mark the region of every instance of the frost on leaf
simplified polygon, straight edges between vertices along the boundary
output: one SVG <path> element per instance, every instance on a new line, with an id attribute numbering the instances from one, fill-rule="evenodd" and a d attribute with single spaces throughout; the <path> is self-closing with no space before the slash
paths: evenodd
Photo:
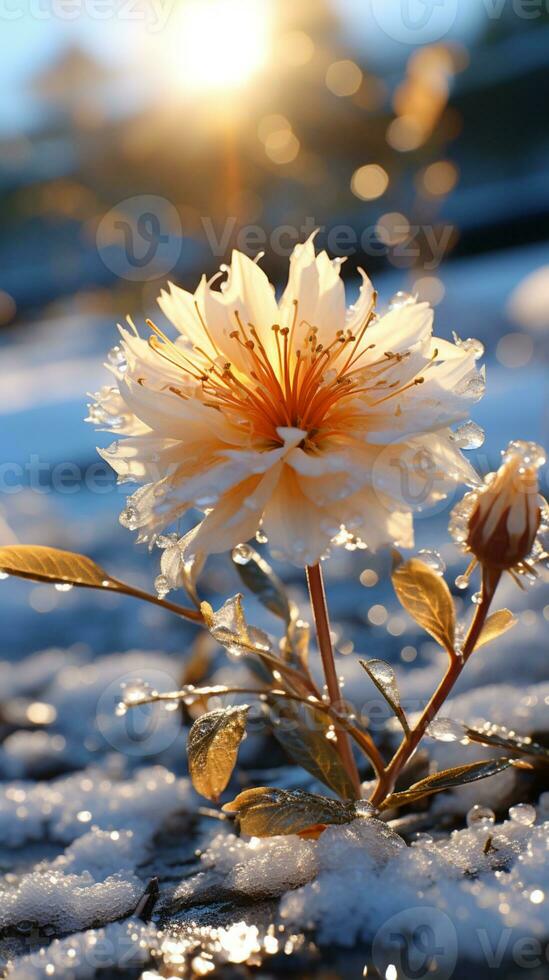
<path id="1" fill-rule="evenodd" d="M 360 815 L 354 803 L 338 801 L 299 790 L 288 791 L 270 787 L 259 787 L 243 791 L 231 802 L 224 805 L 223 810 L 228 813 L 234 814 L 242 832 L 249 836 L 264 837 L 295 834 L 311 837 L 317 837 L 326 826 L 350 823 Z"/>
<path id="2" fill-rule="evenodd" d="M 372 659 L 367 661 L 361 660 L 359 661 L 361 665 L 366 671 L 373 682 L 385 699 L 400 722 L 406 734 L 409 732 L 409 726 L 400 702 L 400 693 L 397 685 L 395 673 L 391 665 L 380 659 Z"/>
<path id="3" fill-rule="evenodd" d="M 237 706 L 224 709 L 218 709 L 202 715 L 193 725 L 189 734 L 187 747 L 189 770 L 194 787 L 200 794 L 213 801 L 217 801 L 220 795 L 227 786 L 235 765 L 239 746 L 245 733 L 248 706 Z"/>
<path id="4" fill-rule="evenodd" d="M 392 576 L 392 580 L 396 595 L 404 608 L 420 626 L 451 654 L 454 650 L 455 624 L 455 610 L 451 594 L 445 581 L 423 562 L 418 559 L 412 559 L 395 567 Z"/>
<path id="5" fill-rule="evenodd" d="M 202 553 L 193 551 L 194 540 L 201 525 L 199 524 L 180 539 L 176 535 L 160 536 L 156 543 L 163 551 L 160 564 L 161 572 L 170 591 L 182 587 L 195 604 L 199 606 L 199 600 L 196 589 L 196 580 L 202 569 L 206 558 Z"/>
<path id="6" fill-rule="evenodd" d="M 406 805 L 438 792 L 452 789 L 496 774 L 508 768 L 513 763 L 507 757 L 497 759 L 485 760 L 444 770 L 431 775 L 413 785 L 406 791 L 394 793 L 383 802 L 381 809 L 393 808 Z"/>
<path id="7" fill-rule="evenodd" d="M 214 639 L 227 648 L 229 652 L 236 656 L 240 656 L 247 653 L 268 653 L 271 649 L 271 643 L 267 635 L 264 631 L 248 625 L 245 618 L 242 603 L 242 594 L 239 593 L 226 601 L 216 613 L 206 601 L 201 604 L 201 610 L 204 620 Z"/>

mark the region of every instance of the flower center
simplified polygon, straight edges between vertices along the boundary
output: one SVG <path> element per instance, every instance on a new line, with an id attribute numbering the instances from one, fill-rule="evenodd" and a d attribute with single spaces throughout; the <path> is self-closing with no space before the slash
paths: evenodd
<path id="1" fill-rule="evenodd" d="M 298 320 L 296 301 L 292 327 L 280 327 L 277 323 L 271 327 L 272 341 L 268 352 L 254 324 L 244 324 L 238 312 L 234 312 L 236 326 L 229 336 L 235 347 L 234 360 L 230 361 L 214 342 L 202 317 L 201 322 L 210 346 L 218 352 L 215 360 L 197 345 L 189 353 L 174 345 L 151 321 L 146 321 L 154 332 L 148 341 L 153 350 L 183 370 L 187 380 L 190 376 L 199 384 L 203 403 L 228 415 L 235 424 L 248 429 L 269 447 L 282 444 L 276 429 L 282 427 L 300 428 L 308 433 L 302 448 L 317 448 L 320 439 L 339 431 L 364 415 L 353 410 L 355 396 L 370 394 L 375 405 L 424 380 L 418 377 L 402 388 L 400 380 L 386 377 L 389 370 L 408 355 L 385 352 L 381 358 L 365 365 L 362 358 L 377 345 L 362 343 L 373 313 L 368 314 L 359 332 L 337 329 L 331 343 L 319 344 L 317 327 L 301 322 L 306 331 L 299 346 L 294 342 Z M 187 393 L 171 385 L 171 390 L 183 397 L 191 397 Z"/>

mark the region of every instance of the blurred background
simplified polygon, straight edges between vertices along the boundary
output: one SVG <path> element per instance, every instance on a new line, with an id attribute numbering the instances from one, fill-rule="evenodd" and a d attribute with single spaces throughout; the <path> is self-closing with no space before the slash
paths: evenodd
<path id="1" fill-rule="evenodd" d="M 281 289 L 291 247 L 319 227 L 318 243 L 343 259 L 350 298 L 356 294 L 358 265 L 373 277 L 384 307 L 397 289 L 416 293 L 436 306 L 437 334 L 479 338 L 485 344 L 489 387 L 474 419 L 487 430 L 487 442 L 471 456 L 483 473 L 496 466 L 500 449 L 513 437 L 548 443 L 547 373 L 549 317 L 549 136 L 545 120 L 549 91 L 549 17 L 547 3 L 527 0 L 271 0 L 13 0 L 1 10 L 3 54 L 0 64 L 0 535 L 3 542 L 46 543 L 90 553 L 114 574 L 151 589 L 158 559 L 138 549 L 116 518 L 131 487 L 119 487 L 94 450 L 109 439 L 83 423 L 90 394 L 109 381 L 102 362 L 116 341 L 116 322 L 129 313 L 142 325 L 167 278 L 194 290 L 202 271 L 213 275 L 235 246 L 252 255 L 265 251 L 262 265 Z M 49 646 L 69 647 L 74 662 L 132 646 L 181 652 L 184 628 L 153 607 L 140 609 L 132 600 L 11 581 L 1 585 L 2 659 L 7 663 Z M 346 555 L 331 565 L 336 618 L 349 619 L 348 630 L 376 630 L 392 648 L 385 655 L 410 664 L 419 652 L 401 637 L 405 626 L 385 608 L 384 558 Z M 221 559 L 208 572 L 206 589 L 223 596 L 236 589 L 234 570 Z M 418 521 L 418 547 L 442 538 L 447 514 L 439 512 L 432 521 Z M 369 566 L 354 600 L 342 581 Z M 529 627 L 546 628 L 549 608 L 540 601 Z M 303 587 L 296 569 L 281 569 L 298 592 Z"/>

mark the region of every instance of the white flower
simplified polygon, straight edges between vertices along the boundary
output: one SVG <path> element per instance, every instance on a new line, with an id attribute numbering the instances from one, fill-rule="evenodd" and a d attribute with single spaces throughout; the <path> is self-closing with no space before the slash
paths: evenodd
<path id="1" fill-rule="evenodd" d="M 118 384 L 116 399 L 109 388 L 107 409 L 95 406 L 92 417 L 114 418 L 125 437 L 101 453 L 122 479 L 145 484 L 129 499 L 120 521 L 149 541 L 193 507 L 206 513 L 193 539 L 199 553 L 222 552 L 252 537 L 260 525 L 274 552 L 301 566 L 315 563 L 333 540 L 344 541 L 350 536 L 373 549 L 388 543 L 413 545 L 412 511 L 440 500 L 459 482 L 475 482 L 476 474 L 460 452 L 449 426 L 466 418 L 484 388 L 483 374 L 475 368 L 476 346 L 432 339 L 432 308 L 403 295 L 382 318 L 374 313 L 376 294 L 364 273 L 358 302 L 347 311 L 339 262 L 315 251 L 312 237 L 292 253 L 288 285 L 280 301 L 259 265 L 234 251 L 227 280 L 216 290 L 203 278 L 194 295 L 172 285 L 160 295 L 159 306 L 180 334 L 172 343 L 153 323 L 149 342 L 139 337 L 133 325 L 122 331 L 121 349 L 110 362 Z"/>

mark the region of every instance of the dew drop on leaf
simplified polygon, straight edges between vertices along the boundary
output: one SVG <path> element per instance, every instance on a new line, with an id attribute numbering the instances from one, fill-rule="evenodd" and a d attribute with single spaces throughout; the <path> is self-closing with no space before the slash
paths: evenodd
<path id="1" fill-rule="evenodd" d="M 168 594 L 170 590 L 170 586 L 167 577 L 161 574 L 155 578 L 154 587 L 156 591 L 159 598 L 164 598 Z"/>
<path id="2" fill-rule="evenodd" d="M 438 575 L 442 576 L 446 569 L 446 565 L 442 557 L 439 552 L 433 549 L 421 549 L 418 553 L 418 558 Z"/>
<path id="3" fill-rule="evenodd" d="M 431 722 L 426 731 L 429 736 L 437 740 L 445 742 L 452 742 L 462 740 L 465 736 L 463 725 L 448 718 L 437 718 Z"/>

